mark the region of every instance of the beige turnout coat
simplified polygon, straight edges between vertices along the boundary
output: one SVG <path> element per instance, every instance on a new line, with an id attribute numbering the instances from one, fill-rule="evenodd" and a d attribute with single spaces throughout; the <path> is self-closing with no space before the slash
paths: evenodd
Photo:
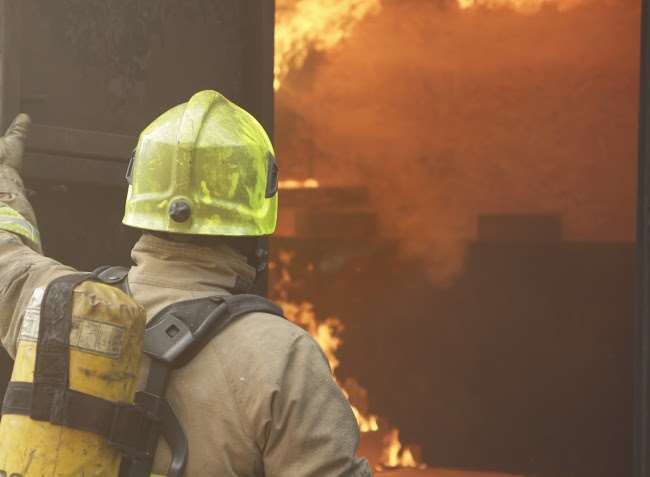
<path id="1" fill-rule="evenodd" d="M 261 313 L 252 313 L 237 320 L 211 341 L 191 363 L 173 374 L 167 395 L 185 428 L 189 440 L 190 454 L 187 477 L 267 476 L 309 477 L 370 476 L 371 472 L 366 460 L 355 457 L 359 436 L 357 425 L 347 401 L 333 380 L 328 364 L 318 345 L 305 331 L 284 319 Z M 145 234 L 133 248 L 132 255 L 135 265 L 129 270 L 128 281 L 133 296 L 146 310 L 149 319 L 167 305 L 181 300 L 227 294 L 237 280 L 253 281 L 254 271 L 243 257 L 229 247 L 209 248 L 172 242 Z M 35 289 L 75 270 L 44 256 L 25 245 L 17 235 L 0 230 L 0 341 L 11 356 L 15 356 L 16 342 L 25 308 Z M 0 164 L 0 201 L 10 206 L 34 223 L 34 216 L 27 200 L 19 177 L 12 168 Z M 155 467 L 156 473 L 165 474 L 170 452 L 161 441 Z"/>

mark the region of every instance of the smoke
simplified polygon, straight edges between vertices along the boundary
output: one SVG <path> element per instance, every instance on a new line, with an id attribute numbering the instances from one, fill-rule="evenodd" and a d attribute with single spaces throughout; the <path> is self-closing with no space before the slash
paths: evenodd
<path id="1" fill-rule="evenodd" d="M 546 5 L 534 14 L 522 14 L 510 9 L 459 9 L 455 4 L 405 0 L 384 0 L 382 12 L 361 22 L 346 40 L 326 52 L 312 53 L 302 69 L 290 73 L 277 94 L 277 144 L 285 177 L 301 178 L 314 174 L 323 184 L 368 186 L 384 235 L 399 238 L 405 255 L 427 260 L 435 283 L 449 284 L 462 268 L 466 242 L 477 238 L 477 219 L 482 213 L 556 215 L 562 219 L 564 239 L 578 241 L 631 241 L 634 237 L 638 98 L 639 2 L 589 3 L 565 10 Z"/>

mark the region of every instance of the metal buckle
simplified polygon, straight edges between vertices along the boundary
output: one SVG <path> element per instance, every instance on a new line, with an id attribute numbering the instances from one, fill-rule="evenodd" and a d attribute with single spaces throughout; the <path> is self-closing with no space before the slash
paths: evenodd
<path id="1" fill-rule="evenodd" d="M 187 348 L 193 343 L 194 339 L 192 332 L 187 324 L 169 312 L 158 322 L 145 330 L 144 341 L 144 352 L 152 358 L 168 364 L 172 365 Z"/>
<path id="2" fill-rule="evenodd" d="M 124 455 L 136 459 L 147 459 L 153 457 L 151 449 L 152 436 L 158 436 L 158 420 L 154 414 L 144 407 L 138 404 L 135 405 L 126 403 L 115 403 L 115 407 L 108 437 L 108 444 Z"/>

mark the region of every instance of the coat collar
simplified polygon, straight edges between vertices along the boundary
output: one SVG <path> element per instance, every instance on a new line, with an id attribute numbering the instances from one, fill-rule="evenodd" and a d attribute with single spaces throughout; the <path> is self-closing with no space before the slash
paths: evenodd
<path id="1" fill-rule="evenodd" d="M 144 233 L 132 249 L 131 256 L 135 264 L 130 271 L 129 280 L 165 287 L 197 291 L 220 291 L 241 292 L 251 289 L 255 279 L 255 269 L 247 263 L 246 257 L 224 244 L 209 247 L 171 241 Z"/>

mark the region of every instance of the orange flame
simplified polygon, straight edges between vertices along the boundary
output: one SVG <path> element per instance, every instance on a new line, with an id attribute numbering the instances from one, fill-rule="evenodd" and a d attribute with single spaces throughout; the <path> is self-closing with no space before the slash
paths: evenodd
<path id="1" fill-rule="evenodd" d="M 404 447 L 400 441 L 398 429 L 391 429 L 384 439 L 384 447 L 381 459 L 381 466 L 379 466 L 377 470 L 381 470 L 384 468 L 395 468 L 399 467 L 418 468 L 426 468 L 426 465 L 417 463 L 412 451 L 408 446 Z"/>
<path id="2" fill-rule="evenodd" d="M 340 363 L 336 353 L 343 343 L 341 336 L 345 328 L 343 323 L 336 317 L 329 317 L 321 320 L 316 315 L 313 304 L 305 301 L 298 303 L 290 299 L 290 289 L 297 285 L 289 270 L 295 254 L 287 251 L 280 251 L 276 257 L 277 261 L 270 264 L 270 268 L 275 271 L 278 277 L 274 282 L 273 290 L 274 300 L 283 308 L 286 318 L 308 331 L 321 347 L 329 363 L 335 380 L 348 400 L 350 400 L 350 394 L 335 376 Z M 381 466 L 377 469 L 400 467 L 427 468 L 425 464 L 419 464 L 410 448 L 403 447 L 399 439 L 399 430 L 392 428 L 384 438 L 384 447 L 382 453 Z M 360 429 L 362 433 L 379 431 L 379 417 L 372 414 L 364 415 L 355 405 L 350 404 Z M 313 264 L 308 268 L 313 271 Z"/>
<path id="3" fill-rule="evenodd" d="M 363 433 L 370 432 L 374 432 L 379 430 L 378 419 L 377 415 L 372 415 L 364 416 L 356 407 L 352 405 L 351 407 L 354 415 L 358 423 L 360 431 Z M 345 395 L 349 398 L 347 392 L 342 388 Z"/>
<path id="4" fill-rule="evenodd" d="M 286 318 L 309 332 L 324 352 L 336 381 L 348 400 L 350 395 L 343 387 L 336 377 L 336 371 L 340 364 L 339 360 L 336 354 L 343 341 L 340 335 L 344 330 L 344 324 L 337 317 L 329 317 L 323 320 L 318 319 L 315 313 L 313 304 L 306 302 L 296 303 L 289 300 L 289 288 L 293 282 L 288 267 L 293 259 L 294 254 L 286 252 L 280 252 L 278 256 L 280 267 L 280 278 L 276 283 L 274 290 L 276 297 L 276 302 L 283 308 Z M 361 432 L 371 432 L 379 429 L 377 416 L 373 415 L 364 416 L 355 406 L 351 406 L 358 423 Z"/>
<path id="5" fill-rule="evenodd" d="M 274 88 L 278 90 L 282 82 L 291 69 L 302 67 L 311 51 L 328 51 L 350 35 L 356 25 L 368 15 L 379 12 L 381 8 L 380 0 L 279 0 L 277 7 L 275 42 Z"/>
<path id="6" fill-rule="evenodd" d="M 457 0 L 460 8 L 464 10 L 472 8 L 485 8 L 490 10 L 509 9 L 522 13 L 530 14 L 535 13 L 547 6 L 556 8 L 560 11 L 568 10 L 577 6 L 583 2 L 583 0 Z"/>

